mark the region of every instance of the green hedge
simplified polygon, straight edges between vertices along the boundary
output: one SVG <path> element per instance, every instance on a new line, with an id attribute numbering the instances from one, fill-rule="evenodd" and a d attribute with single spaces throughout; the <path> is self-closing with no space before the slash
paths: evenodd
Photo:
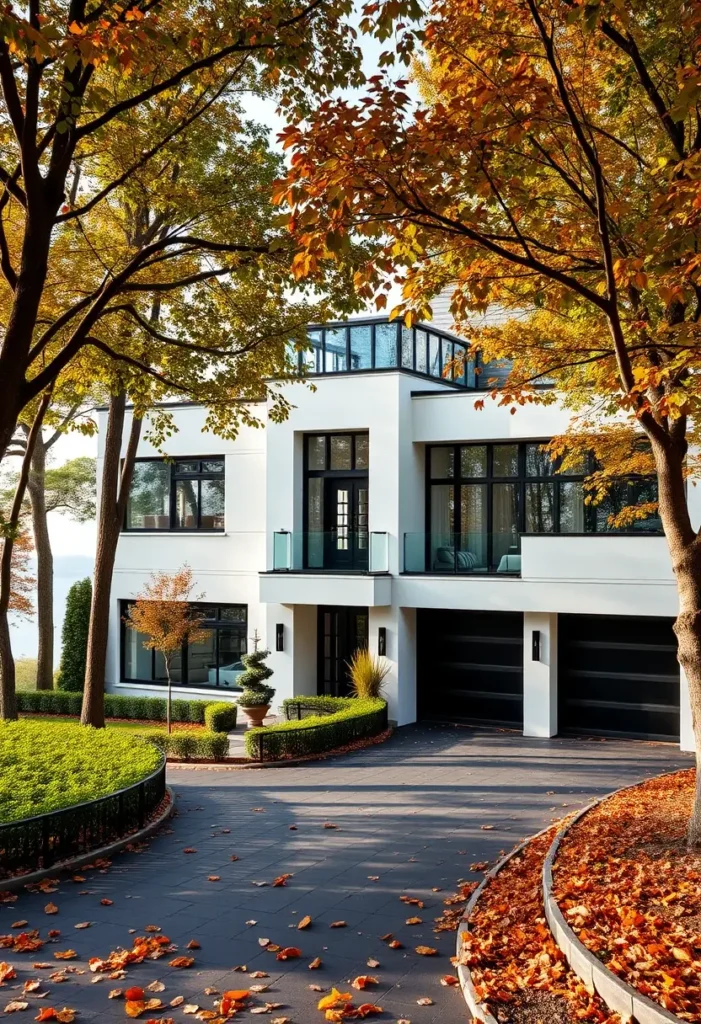
<path id="1" fill-rule="evenodd" d="M 163 731 L 149 731 L 139 732 L 138 735 L 154 744 L 168 756 L 176 757 L 184 760 L 204 758 L 204 759 L 221 760 L 228 754 L 228 738 L 225 732 L 176 732 L 169 735 Z"/>
<path id="2" fill-rule="evenodd" d="M 143 743 L 132 733 L 121 730 L 103 730 L 66 722 L 54 722 L 48 728 L 46 722 L 26 719 L 14 722 L 0 722 L 0 822 L 6 822 L 48 812 L 104 796 L 136 783 L 156 770 L 162 761 L 158 751 Z"/>
<path id="3" fill-rule="evenodd" d="M 286 717 L 292 712 L 292 706 L 296 705 L 313 714 L 300 720 L 294 719 L 268 727 L 262 727 L 248 730 L 245 737 L 247 755 L 255 760 L 270 761 L 307 756 L 334 750 L 357 740 L 377 735 L 387 728 L 387 703 L 380 698 L 362 699 L 354 698 L 306 697 L 283 701 L 283 707 Z"/>
<path id="4" fill-rule="evenodd" d="M 210 731 L 216 733 L 227 733 L 235 729 L 237 721 L 237 706 L 235 703 L 220 702 L 207 705 L 205 711 L 205 724 Z"/>
<path id="5" fill-rule="evenodd" d="M 153 697 L 127 696 L 112 694 L 105 694 L 105 714 L 107 718 L 118 718 L 148 721 L 166 721 L 166 713 L 167 703 L 165 698 Z M 80 715 L 82 703 L 82 693 L 55 691 L 17 691 L 18 708 L 19 712 L 66 715 Z M 232 708 L 235 726 L 236 705 L 203 700 L 189 700 L 177 699 L 172 701 L 172 722 L 185 722 L 199 724 L 206 724 L 206 709 L 211 708 Z M 216 731 L 208 722 L 208 727 Z"/>

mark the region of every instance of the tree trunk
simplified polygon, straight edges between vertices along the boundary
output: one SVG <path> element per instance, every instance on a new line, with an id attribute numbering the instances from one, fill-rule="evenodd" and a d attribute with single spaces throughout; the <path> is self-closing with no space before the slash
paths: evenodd
<path id="1" fill-rule="evenodd" d="M 28 482 L 31 462 L 37 440 L 41 432 L 42 423 L 51 398 L 51 389 L 43 395 L 28 436 L 25 452 L 8 522 L 8 530 L 5 534 L 0 561 L 0 717 L 6 720 L 17 719 L 16 684 L 15 664 L 12 652 L 8 614 L 11 595 L 12 573 L 12 553 L 14 545 L 14 532 L 18 528 L 21 510 Z"/>
<path id="2" fill-rule="evenodd" d="M 701 545 L 698 540 L 674 564 L 679 593 L 680 609 L 674 628 L 678 641 L 678 658 L 687 678 L 696 751 L 696 794 L 692 816 L 688 826 L 687 839 L 690 847 L 701 849 Z"/>
<path id="3" fill-rule="evenodd" d="M 165 658 L 165 663 L 167 678 L 167 734 L 170 735 L 172 731 L 172 684 L 170 666 L 170 658 Z"/>
<path id="4" fill-rule="evenodd" d="M 142 420 L 133 417 L 129 440 L 120 475 L 120 459 L 127 394 L 123 391 L 110 399 L 107 428 L 106 432 L 98 520 L 98 530 L 83 701 L 81 713 L 81 723 L 99 728 L 104 727 L 104 701 L 105 669 L 109 630 L 111 584 L 118 541 L 124 518 Z"/>
<path id="5" fill-rule="evenodd" d="M 657 469 L 659 496 L 659 510 L 668 544 L 679 597 L 679 611 L 674 627 L 678 642 L 678 660 L 687 678 L 691 708 L 696 754 L 696 792 L 693 810 L 687 833 L 688 846 L 701 849 L 701 539 L 691 524 L 685 490 L 684 467 L 687 446 L 685 441 L 663 447 L 653 441 L 652 445 Z"/>
<path id="6" fill-rule="evenodd" d="M 38 438 L 31 465 L 27 488 L 31 502 L 33 534 L 37 560 L 37 625 L 38 629 L 37 690 L 53 690 L 54 634 L 53 607 L 53 557 L 47 519 L 45 491 L 46 449 L 42 439 Z"/>

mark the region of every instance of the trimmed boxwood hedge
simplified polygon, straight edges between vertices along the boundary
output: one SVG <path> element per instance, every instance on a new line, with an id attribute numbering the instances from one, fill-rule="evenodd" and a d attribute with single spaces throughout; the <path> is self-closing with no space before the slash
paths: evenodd
<path id="1" fill-rule="evenodd" d="M 228 738 L 225 732 L 174 732 L 169 735 L 160 731 L 152 730 L 137 734 L 160 748 L 167 755 L 185 760 L 194 759 L 202 759 L 222 760 L 228 753 Z"/>
<path id="2" fill-rule="evenodd" d="M 205 724 L 213 731 L 219 731 L 220 726 L 214 723 L 224 723 L 223 732 L 236 726 L 236 705 L 222 702 L 177 699 L 172 701 L 172 722 Z M 18 711 L 30 713 L 80 716 L 83 697 L 82 693 L 55 691 L 17 691 Z M 166 721 L 167 702 L 164 698 L 109 694 L 105 694 L 105 717 L 149 721 Z M 209 708 L 226 708 L 229 713 L 225 718 L 222 712 L 214 715 L 211 722 L 207 721 L 206 713 Z"/>
<path id="3" fill-rule="evenodd" d="M 205 724 L 211 732 L 220 733 L 227 733 L 235 729 L 237 721 L 237 707 L 236 703 L 220 702 L 208 704 L 205 709 Z"/>
<path id="4" fill-rule="evenodd" d="M 245 745 L 248 756 L 255 760 L 270 761 L 307 756 L 334 750 L 357 740 L 377 735 L 387 728 L 387 703 L 379 698 L 362 699 L 356 698 L 304 697 L 283 701 L 283 709 L 288 720 L 292 714 L 293 719 L 272 726 L 249 729 L 245 737 Z M 311 713 L 309 717 L 297 720 L 296 707 Z"/>

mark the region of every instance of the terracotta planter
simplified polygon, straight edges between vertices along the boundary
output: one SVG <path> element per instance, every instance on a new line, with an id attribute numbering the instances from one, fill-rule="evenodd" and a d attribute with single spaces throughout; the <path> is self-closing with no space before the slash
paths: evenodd
<path id="1" fill-rule="evenodd" d="M 248 717 L 248 727 L 251 728 L 261 726 L 270 709 L 270 705 L 256 705 L 248 707 L 243 707 L 239 704 L 240 710 Z"/>

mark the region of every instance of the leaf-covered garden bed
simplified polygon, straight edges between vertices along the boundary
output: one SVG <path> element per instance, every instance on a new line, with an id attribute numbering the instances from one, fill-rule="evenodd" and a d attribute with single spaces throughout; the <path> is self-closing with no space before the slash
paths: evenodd
<path id="1" fill-rule="evenodd" d="M 469 969 L 480 1002 L 486 1003 L 493 1016 L 504 1024 L 570 1024 L 578 1022 L 620 1024 L 619 1017 L 611 1014 L 598 996 L 588 993 L 583 983 L 569 968 L 562 953 L 554 942 L 544 915 L 541 880 L 543 862 L 559 826 L 554 827 L 536 837 L 487 884 L 471 914 L 469 934 L 465 932 L 459 962 Z"/>
<path id="2" fill-rule="evenodd" d="M 0 824 L 44 813 L 101 797 L 136 783 L 153 772 L 161 762 L 162 756 L 158 748 L 123 730 L 98 730 L 70 723 L 53 723 L 49 725 L 39 720 L 27 719 L 15 722 L 0 722 Z"/>
<path id="3" fill-rule="evenodd" d="M 701 1022 L 701 853 L 688 851 L 684 837 L 692 806 L 695 772 L 691 770 L 667 775 L 615 794 L 586 814 L 564 837 L 554 867 L 554 894 L 567 921 L 579 938 L 613 973 L 685 1021 Z"/>

